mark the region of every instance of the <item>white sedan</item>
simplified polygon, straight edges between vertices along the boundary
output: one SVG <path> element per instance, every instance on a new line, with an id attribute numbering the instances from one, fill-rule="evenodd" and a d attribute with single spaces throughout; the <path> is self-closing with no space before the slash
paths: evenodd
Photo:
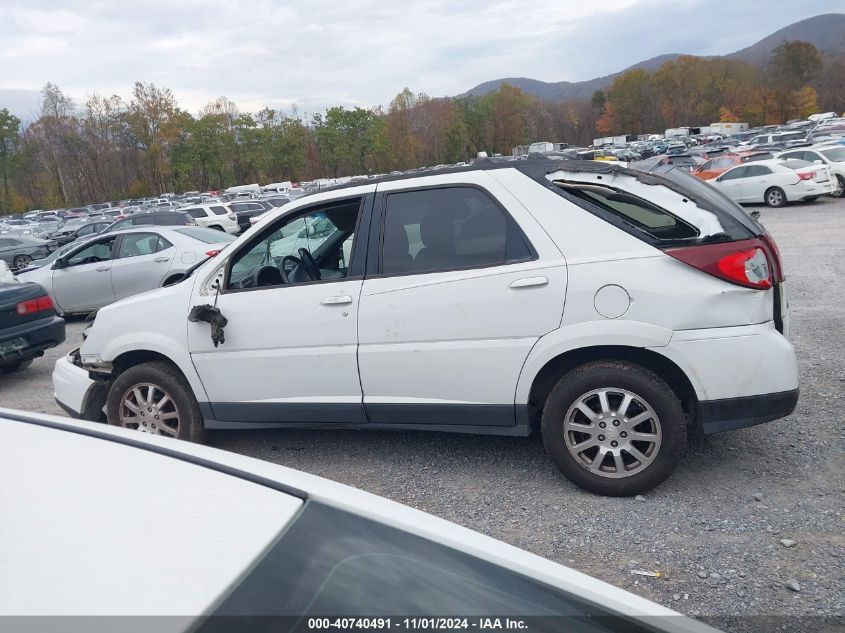
<path id="1" fill-rule="evenodd" d="M 447 628 L 419 618 L 449 617 L 448 628 L 483 629 L 484 618 L 520 620 L 526 630 L 605 632 L 639 631 L 712 632 L 712 628 L 591 577 L 457 525 L 366 492 L 274 464 L 199 445 L 93 423 L 0 409 L 0 497 L 3 519 L 0 523 L 0 616 L 160 616 L 129 627 L 149 631 L 282 630 L 288 631 Z M 68 625 L 57 617 L 56 631 Z"/>
<path id="2" fill-rule="evenodd" d="M 101 235 L 78 244 L 51 263 L 18 275 L 20 281 L 31 281 L 41 284 L 52 298 L 57 310 L 64 314 L 90 312 L 120 299 L 176 282 L 184 277 L 189 269 L 216 253 L 235 238 L 215 229 L 187 226 L 172 227 L 150 225 Z"/>
<path id="3" fill-rule="evenodd" d="M 829 182 L 825 184 L 818 182 L 811 177 L 806 177 L 777 160 L 765 160 L 740 164 L 725 172 L 716 178 L 707 181 L 736 202 L 741 203 L 764 203 L 771 207 L 783 207 L 789 202 L 814 200 L 823 195 L 830 195 L 832 190 Z"/>
<path id="4" fill-rule="evenodd" d="M 845 197 L 845 146 L 840 142 L 834 142 L 809 147 L 790 150 L 777 155 L 776 158 L 783 160 L 788 159 L 800 159 L 814 164 L 825 165 L 830 168 L 831 174 L 835 181 L 832 196 L 837 197 Z"/>

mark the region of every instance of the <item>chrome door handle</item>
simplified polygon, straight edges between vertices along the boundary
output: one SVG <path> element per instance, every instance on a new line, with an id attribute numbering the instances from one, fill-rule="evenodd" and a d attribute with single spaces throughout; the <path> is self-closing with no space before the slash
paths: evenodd
<path id="1" fill-rule="evenodd" d="M 352 297 L 347 295 L 338 296 L 328 297 L 322 300 L 321 303 L 323 305 L 340 305 L 352 303 Z"/>
<path id="2" fill-rule="evenodd" d="M 548 279 L 544 276 L 540 276 L 538 277 L 524 278 L 513 281 L 510 285 L 511 288 L 522 288 L 539 286 L 543 286 L 548 284 Z"/>
<path id="3" fill-rule="evenodd" d="M 94 270 L 97 272 L 105 272 L 110 270 L 110 267 L 106 266 L 107 267 L 99 267 Z"/>
<path id="4" fill-rule="evenodd" d="M 169 261 L 170 258 L 168 257 L 158 257 L 153 260 L 154 262 L 161 263 Z"/>

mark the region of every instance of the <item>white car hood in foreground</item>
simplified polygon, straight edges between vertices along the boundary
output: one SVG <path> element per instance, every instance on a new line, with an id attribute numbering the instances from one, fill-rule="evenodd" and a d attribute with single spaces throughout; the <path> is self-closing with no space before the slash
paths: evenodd
<path id="1" fill-rule="evenodd" d="M 254 484 L 142 450 L 18 422 L 0 421 L 0 516 L 9 517 L 11 507 L 26 508 L 29 518 L 0 523 L 0 561 L 14 560 L 14 567 L 34 567 L 31 560 L 45 561 L 46 552 L 51 552 L 53 571 L 42 567 L 26 576 L 0 575 L 0 613 L 84 611 L 95 613 L 143 607 L 142 613 L 151 613 L 152 604 L 131 598 L 140 580 L 164 559 L 166 568 L 184 579 L 188 574 L 184 564 L 196 566 L 190 577 L 199 579 L 197 587 L 172 587 L 164 574 L 154 574 L 172 594 L 169 599 L 152 588 L 169 610 L 179 601 L 181 614 L 201 612 L 207 605 L 212 586 L 229 573 L 234 581 L 239 566 L 255 555 L 270 536 L 288 522 L 301 500 Z M 114 427 L 51 416 L 37 416 L 52 426 L 107 437 L 130 438 L 136 444 L 165 448 L 174 453 L 209 461 L 307 493 L 308 498 L 386 524 L 510 569 L 629 616 L 677 616 L 648 619 L 650 623 L 670 631 L 714 631 L 710 627 L 586 575 L 442 519 L 362 491 L 289 468 L 224 451 Z M 81 450 L 103 454 L 78 464 L 92 492 L 81 505 L 70 501 L 78 495 L 79 477 L 56 465 L 64 461 L 71 441 Z M 66 592 L 60 607 L 32 595 L 23 606 L 14 598 L 23 582 L 46 582 L 44 596 Z M 97 564 L 101 574 L 116 567 L 123 572 L 100 582 L 105 592 L 93 598 L 81 588 L 66 586 L 90 575 Z M 122 469 L 145 474 L 135 482 L 136 490 L 118 490 L 108 477 Z M 181 517 L 164 530 L 151 519 L 166 506 Z M 123 518 L 127 533 L 115 536 L 105 531 L 103 523 Z M 113 552 L 100 552 L 103 542 L 121 546 Z M 67 551 L 87 544 L 95 549 L 84 553 Z M 30 415 L 1 409 L 0 417 Z M 138 503 L 149 510 L 137 512 Z M 109 447 L 98 451 L 97 442 Z M 185 546 L 188 552 L 174 551 Z M 32 455 L 40 456 L 34 465 Z"/>
<path id="2" fill-rule="evenodd" d="M 94 615 L 191 616 L 208 612 L 301 508 L 302 500 L 272 489 L 183 461 L 113 442 L 0 418 L 0 617 L 14 615 L 72 616 Z M 168 626 L 178 629 L 185 623 L 174 619 Z"/>

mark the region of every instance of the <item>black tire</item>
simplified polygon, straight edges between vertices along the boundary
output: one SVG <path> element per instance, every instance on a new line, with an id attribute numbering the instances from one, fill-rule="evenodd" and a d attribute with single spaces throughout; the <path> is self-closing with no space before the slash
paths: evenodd
<path id="1" fill-rule="evenodd" d="M 216 225 L 211 225 L 213 226 L 209 226 L 208 228 L 216 230 L 223 232 L 225 232 L 224 228 L 222 226 Z"/>
<path id="2" fill-rule="evenodd" d="M 32 364 L 34 359 L 30 359 L 20 360 L 0 363 L 0 373 L 13 373 L 28 368 Z"/>
<path id="3" fill-rule="evenodd" d="M 769 207 L 778 208 L 786 206 L 787 202 L 788 202 L 784 191 L 778 187 L 771 187 L 764 193 L 764 201 Z"/>
<path id="4" fill-rule="evenodd" d="M 204 438 L 204 422 L 195 397 L 187 381 L 173 365 L 164 361 L 156 361 L 136 365 L 126 370 L 117 377 L 109 389 L 106 406 L 108 424 L 141 430 L 141 424 L 133 426 L 124 425 L 121 420 L 121 413 L 124 395 L 137 385 L 152 385 L 169 396 L 178 417 L 178 425 L 175 433 L 165 433 L 161 431 L 162 422 L 152 430 L 158 419 L 151 410 L 144 412 L 144 427 L 149 428 L 151 432 L 196 443 L 202 443 Z M 147 426 L 147 415 L 153 415 Z M 144 396 L 149 397 L 148 391 Z"/>
<path id="5" fill-rule="evenodd" d="M 588 491 L 607 496 L 630 496 L 648 491 L 665 481 L 673 471 L 685 452 L 687 431 L 685 417 L 678 397 L 664 380 L 649 370 L 631 363 L 619 361 L 594 361 L 581 366 L 565 374 L 552 389 L 545 403 L 542 415 L 541 429 L 544 446 L 557 467 L 571 482 Z M 657 417 L 641 424 L 654 425 L 659 442 L 649 455 L 647 465 L 634 459 L 623 445 L 617 452 L 624 463 L 626 459 L 630 462 L 623 466 L 623 474 L 629 467 L 633 472 L 629 475 L 599 474 L 591 471 L 582 457 L 590 458 L 589 449 L 579 459 L 569 450 L 564 423 L 567 415 L 587 394 L 600 389 L 623 390 L 635 395 L 640 400 L 633 400 L 635 407 L 644 401 Z M 608 443 L 611 438 L 597 433 L 611 431 L 620 443 L 632 443 L 620 438 L 628 435 L 608 426 L 606 431 L 601 431 L 595 426 L 596 438 Z M 628 417 L 620 422 L 620 429 L 631 428 L 631 433 L 642 432 L 642 426 L 626 427 Z M 609 453 L 601 459 L 597 468 L 611 460 L 615 469 L 615 458 Z M 642 448 L 644 444 L 638 442 L 634 449 Z M 593 455 L 598 455 L 599 447 Z M 617 404 L 617 411 L 622 407 Z"/>
<path id="6" fill-rule="evenodd" d="M 32 258 L 28 255 L 22 254 L 14 257 L 13 262 L 14 268 L 18 270 L 28 267 L 32 260 Z"/>
<path id="7" fill-rule="evenodd" d="M 845 197 L 845 177 L 840 175 L 836 175 L 838 183 L 838 189 L 833 193 L 833 197 L 840 198 Z"/>

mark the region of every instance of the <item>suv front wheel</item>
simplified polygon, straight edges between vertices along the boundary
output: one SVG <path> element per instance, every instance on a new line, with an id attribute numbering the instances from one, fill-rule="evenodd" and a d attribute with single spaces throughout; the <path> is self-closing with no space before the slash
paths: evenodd
<path id="1" fill-rule="evenodd" d="M 545 448 L 563 474 L 575 484 L 591 492 L 612 496 L 634 495 L 652 489 L 668 478 L 683 455 L 686 445 L 686 424 L 680 401 L 671 388 L 657 375 L 641 366 L 621 361 L 596 361 L 581 366 L 565 374 L 551 390 L 543 410 L 541 428 Z"/>
<path id="2" fill-rule="evenodd" d="M 197 402 L 187 381 L 169 362 L 156 361 L 141 364 L 131 367 L 120 374 L 113 383 L 108 394 L 106 410 L 109 424 L 143 432 L 161 435 L 199 443 L 203 441 L 204 423 Z"/>

